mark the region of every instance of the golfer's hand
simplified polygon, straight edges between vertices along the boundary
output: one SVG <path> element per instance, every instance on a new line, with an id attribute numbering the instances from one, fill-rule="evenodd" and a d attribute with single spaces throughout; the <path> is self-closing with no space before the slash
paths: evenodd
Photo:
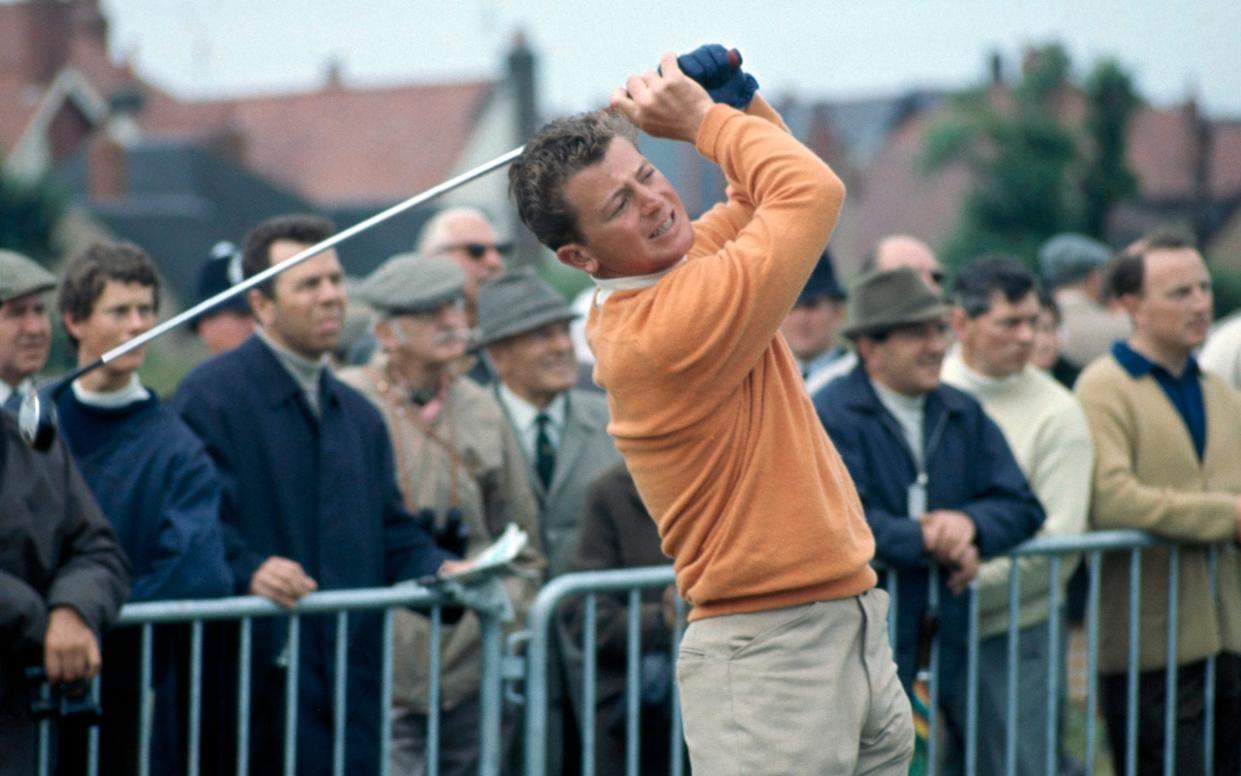
<path id="1" fill-rule="evenodd" d="M 253 574 L 250 583 L 250 592 L 255 595 L 263 596 L 286 608 L 292 608 L 302 596 L 317 590 L 317 582 L 306 574 L 300 564 L 292 560 L 272 555 Z"/>
<path id="2" fill-rule="evenodd" d="M 93 632 L 73 607 L 59 606 L 51 610 L 44 640 L 44 667 L 48 682 L 53 684 L 90 679 L 101 669 L 101 657 L 97 640 Z"/>
<path id="3" fill-rule="evenodd" d="M 659 71 L 651 70 L 644 74 L 631 76 L 623 86 L 614 90 L 611 97 L 611 107 L 620 111 L 640 128 L 652 136 L 694 142 L 700 125 L 713 102 L 703 87 L 684 75 L 677 64 L 675 54 L 667 53 L 662 57 Z"/>

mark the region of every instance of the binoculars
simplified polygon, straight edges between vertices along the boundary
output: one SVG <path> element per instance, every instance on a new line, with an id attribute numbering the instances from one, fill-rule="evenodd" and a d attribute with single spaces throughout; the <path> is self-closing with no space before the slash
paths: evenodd
<path id="1" fill-rule="evenodd" d="M 62 719 L 73 718 L 90 725 L 98 725 L 102 717 L 102 709 L 91 691 L 91 682 L 83 680 L 53 684 L 48 682 L 44 668 L 40 666 L 31 666 L 26 669 L 25 676 L 32 690 L 30 704 L 30 711 L 33 719 L 38 720 L 54 717 Z"/>
<path id="2" fill-rule="evenodd" d="M 437 546 L 461 558 L 465 558 L 469 540 L 469 529 L 459 508 L 453 507 L 446 510 L 442 520 L 437 520 L 436 510 L 429 508 L 420 509 L 414 516 L 415 521 L 433 540 Z"/>

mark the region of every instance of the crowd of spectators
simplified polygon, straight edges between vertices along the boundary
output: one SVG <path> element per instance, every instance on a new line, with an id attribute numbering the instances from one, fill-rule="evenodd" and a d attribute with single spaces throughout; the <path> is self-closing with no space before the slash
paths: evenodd
<path id="1" fill-rule="evenodd" d="M 137 245 L 99 241 L 66 263 L 58 280 L 24 256 L 0 250 L 0 743 L 0 774 L 30 773 L 36 754 L 30 703 L 42 681 L 68 693 L 103 670 L 100 763 L 105 773 L 136 773 L 141 696 L 153 694 L 153 772 L 176 773 L 184 767 L 189 643 L 185 627 L 158 628 L 149 689 L 137 686 L 142 645 L 135 629 L 108 629 L 122 603 L 255 594 L 289 607 L 315 590 L 374 587 L 463 567 L 513 522 L 531 538 L 505 582 L 520 628 L 540 584 L 562 573 L 664 564 L 658 534 L 608 432 L 608 406 L 602 393 L 579 387 L 583 362 L 569 330 L 579 314 L 534 271 L 505 267 L 506 246 L 479 211 L 452 208 L 431 220 L 413 252 L 390 258 L 351 291 L 371 314 L 365 346 L 340 350 L 347 305 L 343 268 L 330 250 L 251 290 L 246 300 L 200 316 L 195 325 L 214 351 L 165 402 L 139 381 L 144 347 L 74 380 L 56 399 L 62 437 L 47 454 L 30 450 L 17 438 L 16 409 L 46 361 L 50 340 L 49 294 L 81 365 L 153 327 L 162 301 L 156 264 Z M 926 644 L 938 638 L 944 764 L 952 771 L 965 756 L 967 632 L 971 595 L 979 609 L 978 769 L 998 774 L 1011 755 L 1021 773 L 1044 772 L 1047 728 L 1064 720 L 1046 701 L 1049 680 L 1064 691 L 1061 612 L 1050 608 L 1048 590 L 1066 587 L 1077 563 L 1066 557 L 1053 578 L 1046 558 L 1022 558 L 1017 609 L 1010 609 L 1011 548 L 1033 537 L 1124 527 L 1181 543 L 1176 697 L 1165 698 L 1169 547 L 1143 552 L 1138 708 L 1127 705 L 1129 556 L 1106 555 L 1099 583 L 1105 632 L 1098 677 L 1111 750 L 1123 771 L 1127 714 L 1139 716 L 1138 772 L 1162 767 L 1165 703 L 1178 707 L 1177 764 L 1201 762 L 1205 697 L 1215 698 L 1216 772 L 1236 772 L 1241 730 L 1241 466 L 1238 323 L 1227 323 L 1208 341 L 1213 309 L 1209 273 L 1192 243 L 1159 233 L 1117 252 L 1078 234 L 1056 236 L 1036 256 L 1041 278 L 1017 257 L 979 256 L 948 278 L 930 246 L 903 234 L 880 240 L 847 290 L 826 251 L 781 328 L 822 422 L 848 468 L 876 542 L 876 560 L 898 598 L 894 650 L 901 682 L 912 696 L 928 669 Z M 475 615 L 447 612 L 443 636 L 439 773 L 477 771 L 481 632 Z M 427 763 L 429 621 L 401 610 L 394 624 L 393 773 L 422 773 Z M 298 773 L 326 773 L 331 767 L 334 618 L 302 617 L 298 661 Z M 254 624 L 249 759 L 255 773 L 280 770 L 290 631 L 278 618 Z M 641 609 L 643 773 L 666 763 L 675 590 L 647 590 Z M 349 617 L 347 772 L 373 772 L 378 764 L 380 616 Z M 257 224 L 238 249 L 222 243 L 204 265 L 199 291 L 205 297 L 331 236 L 330 222 L 293 214 Z M 598 773 L 624 772 L 625 598 L 603 597 L 599 610 L 599 676 L 594 715 Z M 572 772 L 582 713 L 581 611 L 568 611 L 557 625 L 548 746 L 553 773 Z M 221 692 L 204 710 L 205 768 L 224 767 L 235 759 L 236 632 L 222 625 L 207 631 L 207 677 Z M 82 730 L 59 725 L 61 764 L 74 761 Z M 1015 754 L 1006 752 L 1005 720 L 1014 712 L 1022 732 Z M 518 721 L 509 713 L 502 726 L 509 759 Z M 1010 696 L 1008 660 L 1017 654 L 1017 695 Z M 1213 573 L 1206 546 L 1221 544 Z"/>

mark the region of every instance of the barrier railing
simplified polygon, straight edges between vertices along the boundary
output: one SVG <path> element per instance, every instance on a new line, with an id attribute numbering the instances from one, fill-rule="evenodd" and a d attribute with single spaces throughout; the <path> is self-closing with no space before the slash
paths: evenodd
<path id="1" fill-rule="evenodd" d="M 281 663 L 286 669 L 283 735 L 283 773 L 298 774 L 297 752 L 300 631 L 302 618 L 314 615 L 335 615 L 332 714 L 331 772 L 336 776 L 346 774 L 346 716 L 351 614 L 382 609 L 380 692 L 373 701 L 379 714 L 378 771 L 386 776 L 389 771 L 393 677 L 393 612 L 402 607 L 424 612 L 432 621 L 429 662 L 427 774 L 438 773 L 438 746 L 442 609 L 447 606 L 460 607 L 464 604 L 445 593 L 411 584 L 385 588 L 316 592 L 303 597 L 293 609 L 284 609 L 268 600 L 253 596 L 206 600 L 138 603 L 124 606 L 115 629 L 140 628 L 140 669 L 134 680 L 140 691 L 138 769 L 141 776 L 151 775 L 151 753 L 154 716 L 152 686 L 154 625 L 190 623 L 190 670 L 185 773 L 198 776 L 202 751 L 203 663 L 203 629 L 206 622 L 233 621 L 240 625 L 237 645 L 236 774 L 244 776 L 250 772 L 249 753 L 253 624 L 256 619 L 277 618 L 287 621 L 288 635 Z M 471 602 L 482 628 L 479 775 L 498 775 L 501 761 L 501 717 L 502 609 Z M 39 722 L 38 774 L 47 776 L 50 765 L 51 721 L 46 718 Z M 87 773 L 93 776 L 98 772 L 99 728 L 93 727 L 88 735 Z M 100 678 L 96 678 L 91 692 L 98 698 Z"/>
<path id="2" fill-rule="evenodd" d="M 393 684 L 393 610 L 402 607 L 423 611 L 430 618 L 427 773 L 436 775 L 440 720 L 441 609 L 462 604 L 442 592 L 410 585 L 368 590 L 336 591 L 309 594 L 291 611 L 258 597 L 134 604 L 124 607 L 118 627 L 138 629 L 141 657 L 135 683 L 141 690 L 138 773 L 150 775 L 153 731 L 152 687 L 154 627 L 163 624 L 189 623 L 189 695 L 185 718 L 185 773 L 199 774 L 203 742 L 203 631 L 205 622 L 237 621 L 236 774 L 252 773 L 247 744 L 251 729 L 251 657 L 254 620 L 276 618 L 286 621 L 290 636 L 283 658 L 287 673 L 283 725 L 284 773 L 297 773 L 299 631 L 304 617 L 335 614 L 332 713 L 331 773 L 345 774 L 350 615 L 383 610 L 379 694 L 373 699 L 379 715 L 378 773 L 388 774 Z M 671 566 L 566 574 L 543 586 L 528 614 L 528 630 L 509 637 L 526 645 L 525 657 L 501 656 L 501 607 L 473 606 L 482 628 L 480 704 L 480 775 L 501 772 L 501 681 L 524 679 L 524 771 L 527 776 L 544 776 L 548 771 L 548 713 L 552 672 L 561 653 L 554 645 L 563 608 L 579 606 L 581 679 L 566 690 L 574 695 L 582 742 L 582 775 L 595 774 L 600 596 L 622 596 L 625 619 L 625 681 L 623 693 L 624 773 L 654 773 L 641 759 L 642 640 L 639 613 L 642 591 L 674 583 Z M 1085 626 L 1086 676 L 1081 751 L 1085 773 L 1094 773 L 1098 759 L 1100 614 L 1102 605 L 1127 608 L 1127 668 L 1123 678 L 1126 707 L 1123 761 L 1125 775 L 1138 773 L 1138 714 L 1140 699 L 1139 625 L 1143 587 L 1143 554 L 1157 547 L 1167 549 L 1167 651 L 1162 657 L 1164 698 L 1177 698 L 1182 553 L 1202 553 L 1202 546 L 1171 544 L 1137 531 L 1111 531 L 1032 540 L 1011 551 L 1010 557 L 1046 557 L 1049 579 L 1060 580 L 1061 564 L 1081 562 L 1087 571 L 1088 587 Z M 1045 722 L 1042 731 L 1021 727 L 1014 709 L 1018 699 L 1021 632 L 1018 610 L 1031 602 L 1021 596 L 1023 574 L 1020 564 L 1012 563 L 1008 583 L 1008 622 L 1005 641 L 1004 773 L 1016 773 L 1019 742 L 1042 739 L 1042 773 L 1061 772 L 1063 710 L 1062 583 L 1048 585 L 1046 629 L 1048 652 L 1041 674 Z M 956 764 L 966 775 L 993 770 L 979 767 L 980 612 L 978 595 L 969 597 L 966 639 L 963 750 Z M 943 657 L 940 633 L 932 643 L 928 670 L 922 672 L 930 695 L 926 763 L 928 773 L 939 773 L 944 755 L 938 750 L 942 732 L 940 661 Z M 1216 656 L 1206 658 L 1201 757 L 1206 773 L 1221 753 L 1214 751 Z M 1123 601 L 1100 602 L 1100 579 L 1105 555 L 1128 555 L 1128 598 Z M 1163 713 L 1163 773 L 1186 773 L 1177 759 L 1177 704 L 1167 703 Z M 685 766 L 676 693 L 671 691 L 667 773 L 680 776 Z M 1220 554 L 1235 548 L 1205 547 L 1210 598 L 1218 598 Z M 678 642 L 684 626 L 684 605 L 678 600 L 667 658 L 675 666 Z M 49 720 L 40 722 L 39 774 L 49 773 Z M 893 578 L 887 587 L 891 596 L 889 635 L 898 633 L 900 592 Z M 89 736 L 86 773 L 98 773 L 98 729 Z M 927 570 L 931 606 L 937 605 L 938 571 Z"/>
<path id="3" fill-rule="evenodd" d="M 638 774 L 640 740 L 638 734 L 639 659 L 642 651 L 637 613 L 641 590 L 673 583 L 671 566 L 568 574 L 545 584 L 530 610 L 526 659 L 525 776 L 543 776 L 547 773 L 548 691 L 559 612 L 567 606 L 581 606 L 582 686 L 576 688 L 583 747 L 581 772 L 586 776 L 595 773 L 595 678 L 597 674 L 597 595 L 625 594 L 628 608 L 625 701 L 625 773 Z M 1087 570 L 1088 584 L 1085 638 L 1086 678 L 1083 766 L 1087 774 L 1095 773 L 1098 751 L 1100 574 L 1105 554 L 1129 554 L 1129 600 L 1106 602 L 1109 607 L 1128 607 L 1127 705 L 1124 772 L 1128 776 L 1137 773 L 1139 688 L 1139 629 L 1142 580 L 1142 554 L 1154 547 L 1168 548 L 1167 650 L 1163 660 L 1166 698 L 1176 699 L 1181 548 L 1139 531 L 1107 531 L 1031 540 L 1009 552 L 1010 557 L 1045 557 L 1051 580 L 1061 580 L 1061 564 L 1082 562 Z M 1064 585 L 1058 582 L 1048 585 L 1046 627 L 1048 650 L 1043 686 L 1044 730 L 1019 729 L 1015 707 L 1019 699 L 1020 608 L 1031 603 L 1021 597 L 1022 572 L 1020 564 L 1012 562 L 1009 575 L 1006 677 L 1007 713 L 1004 720 L 1004 773 L 1017 773 L 1018 744 L 1032 736 L 1042 737 L 1042 772 L 1053 774 L 1061 772 L 1063 708 L 1066 688 L 1061 683 L 1066 657 L 1062 644 Z M 964 750 L 956 764 L 967 774 L 978 773 L 980 642 L 978 595 L 969 596 L 965 662 L 966 680 Z M 943 754 L 937 749 L 943 726 L 939 670 L 942 633 L 932 642 L 929 671 L 920 673 L 929 686 L 930 700 L 926 764 L 928 773 L 940 773 Z M 1216 657 L 1206 659 L 1206 704 L 1202 748 L 1207 773 L 1211 770 L 1215 729 L 1214 692 Z M 1184 772 L 1176 761 L 1177 709 L 1175 702 L 1165 704 L 1163 772 L 1168 775 Z M 681 773 L 679 718 L 673 697 L 670 774 Z M 1207 548 L 1210 595 L 1217 598 L 1219 545 Z M 900 593 L 891 574 L 889 636 L 896 638 Z M 932 607 L 937 606 L 938 570 L 930 567 L 927 579 Z M 672 641 L 671 658 L 674 663 L 683 617 L 678 617 Z"/>

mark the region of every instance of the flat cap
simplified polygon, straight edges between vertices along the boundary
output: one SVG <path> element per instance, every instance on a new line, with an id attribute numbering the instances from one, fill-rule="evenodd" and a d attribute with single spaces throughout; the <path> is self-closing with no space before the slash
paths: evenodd
<path id="1" fill-rule="evenodd" d="M 569 321 L 578 317 L 561 294 L 531 270 L 519 269 L 507 273 L 480 286 L 477 301 L 478 335 L 474 345 L 480 347 L 557 322 Z"/>
<path id="2" fill-rule="evenodd" d="M 1081 234 L 1073 233 L 1062 233 L 1051 238 L 1041 246 L 1038 256 L 1041 271 L 1046 282 L 1053 287 L 1073 282 L 1087 275 L 1090 271 L 1103 266 L 1108 262 L 1112 254 L 1111 249 L 1103 243 Z"/>
<path id="3" fill-rule="evenodd" d="M 411 314 L 432 311 L 463 296 L 467 279 L 464 271 L 450 258 L 439 256 L 425 257 L 415 253 L 405 253 L 391 257 L 358 284 L 355 295 L 383 315 Z"/>
<path id="4" fill-rule="evenodd" d="M 32 293 L 52 290 L 56 285 L 56 277 L 31 259 L 21 254 L 6 250 L 0 250 L 0 303 Z"/>

